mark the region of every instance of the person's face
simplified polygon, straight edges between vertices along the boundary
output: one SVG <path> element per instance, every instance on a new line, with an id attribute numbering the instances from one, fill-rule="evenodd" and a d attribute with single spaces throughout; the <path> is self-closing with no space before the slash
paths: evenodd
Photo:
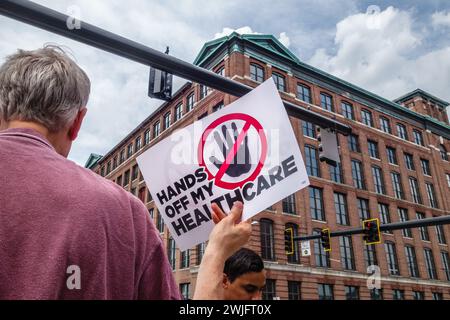
<path id="1" fill-rule="evenodd" d="M 252 300 L 261 299 L 262 290 L 264 289 L 266 279 L 265 270 L 260 271 L 262 272 L 252 272 L 246 273 L 238 277 L 231 283 L 228 278 L 224 273 L 224 279 L 223 284 L 224 290 L 225 300 Z"/>

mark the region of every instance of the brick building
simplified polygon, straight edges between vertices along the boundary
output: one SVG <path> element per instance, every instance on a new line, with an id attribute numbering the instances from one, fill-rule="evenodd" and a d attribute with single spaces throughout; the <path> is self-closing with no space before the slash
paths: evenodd
<path id="1" fill-rule="evenodd" d="M 379 217 L 383 223 L 445 215 L 450 213 L 450 128 L 445 110 L 449 103 L 418 89 L 392 102 L 310 66 L 302 62 L 272 36 L 264 35 L 241 35 L 234 34 L 206 43 L 194 63 L 230 78 L 254 87 L 269 77 L 273 78 L 283 99 L 340 121 L 352 127 L 353 133 L 350 137 L 339 135 L 341 165 L 336 168 L 318 161 L 317 143 L 314 125 L 294 118 L 291 121 L 310 176 L 311 186 L 294 194 L 257 215 L 250 246 L 262 255 L 268 272 L 265 298 L 298 299 L 421 299 L 450 299 L 450 275 L 449 256 L 450 226 L 445 226 L 400 230 L 382 234 L 382 244 L 365 246 L 360 235 L 332 239 L 332 250 L 330 254 L 324 252 L 318 241 L 311 241 L 312 252 L 310 257 L 301 257 L 297 249 L 295 255 L 289 257 L 285 254 L 283 231 L 287 225 L 293 226 L 298 234 L 307 235 L 329 226 L 333 231 L 361 226 L 361 220 L 368 217 Z M 166 244 L 169 258 L 182 293 L 192 297 L 199 263 L 205 246 L 201 245 L 186 252 L 179 252 L 164 225 L 137 167 L 134 158 L 178 128 L 183 127 L 227 105 L 236 98 L 197 84 L 187 83 L 174 94 L 172 101 L 162 105 L 103 157 L 92 154 L 85 166 L 123 186 L 143 201 Z M 379 265 L 381 273 L 381 290 L 369 290 L 366 285 L 369 265 Z"/>

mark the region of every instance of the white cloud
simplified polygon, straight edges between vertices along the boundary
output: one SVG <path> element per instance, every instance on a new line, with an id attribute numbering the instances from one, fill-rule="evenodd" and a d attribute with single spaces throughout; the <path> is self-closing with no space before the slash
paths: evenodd
<path id="1" fill-rule="evenodd" d="M 448 87 L 450 80 L 450 45 L 418 56 L 413 54 L 421 45 L 426 33 L 413 31 L 413 19 L 410 12 L 388 7 L 383 11 L 371 13 L 361 13 L 349 16 L 337 23 L 336 28 L 335 40 L 336 52 L 330 55 L 325 48 L 319 48 L 308 62 L 312 65 L 357 85 L 390 99 L 396 98 L 416 88 L 421 88 L 443 99 L 450 100 L 450 94 Z"/>
<path id="2" fill-rule="evenodd" d="M 228 27 L 224 27 L 222 31 L 223 32 L 217 33 L 214 35 L 214 39 L 217 39 L 226 36 L 228 36 L 234 32 L 235 32 L 242 35 L 245 34 L 261 34 L 253 31 L 251 27 L 247 26 L 245 26 L 237 29 L 233 29 Z"/>
<path id="3" fill-rule="evenodd" d="M 435 12 L 431 17 L 432 21 L 432 25 L 435 27 L 439 27 L 442 26 L 446 27 L 450 27 L 450 11 L 444 12 L 446 11 L 438 11 L 440 12 Z"/>
<path id="4" fill-rule="evenodd" d="M 287 35 L 286 32 L 282 32 L 281 34 L 280 32 L 280 35 L 278 39 L 285 47 L 289 48 L 290 44 L 290 39 Z"/>

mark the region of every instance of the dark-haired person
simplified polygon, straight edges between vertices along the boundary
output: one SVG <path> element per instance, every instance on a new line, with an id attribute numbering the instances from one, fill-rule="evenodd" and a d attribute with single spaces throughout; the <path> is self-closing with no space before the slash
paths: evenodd
<path id="1" fill-rule="evenodd" d="M 239 250 L 226 260 L 224 268 L 223 280 L 224 296 L 226 300 L 248 300 L 261 299 L 262 291 L 265 285 L 266 278 L 263 261 L 257 253 L 247 248 L 243 248 Z"/>
<path id="2" fill-rule="evenodd" d="M 73 142 L 77 137 L 87 111 L 86 107 L 90 92 L 90 81 L 85 72 L 59 48 L 47 47 L 31 51 L 20 50 L 8 57 L 0 69 L 0 299 L 181 299 L 180 293 L 172 273 L 162 241 L 142 202 L 118 185 L 67 159 Z M 216 225 L 211 233 L 198 276 L 195 299 L 223 299 L 222 273 L 225 260 L 247 242 L 251 232 L 250 222 L 241 222 L 242 204 L 236 203 L 227 217 L 217 206 L 213 205 L 213 218 Z"/>

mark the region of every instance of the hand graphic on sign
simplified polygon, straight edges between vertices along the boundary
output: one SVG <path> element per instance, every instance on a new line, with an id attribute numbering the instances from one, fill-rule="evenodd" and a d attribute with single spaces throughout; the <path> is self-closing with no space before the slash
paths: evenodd
<path id="1" fill-rule="evenodd" d="M 225 172 L 229 176 L 234 178 L 249 172 L 251 168 L 251 164 L 249 151 L 248 146 L 248 136 L 245 136 L 242 146 L 235 146 L 238 135 L 238 130 L 236 124 L 232 121 L 231 126 L 234 138 L 230 135 L 230 130 L 224 125 L 221 126 L 223 138 L 216 130 L 214 133 L 214 138 L 222 152 L 224 159 L 226 159 L 228 154 L 234 149 L 232 148 L 238 148 L 232 161 Z M 219 170 L 223 163 L 213 156 L 212 155 L 209 159 Z"/>

